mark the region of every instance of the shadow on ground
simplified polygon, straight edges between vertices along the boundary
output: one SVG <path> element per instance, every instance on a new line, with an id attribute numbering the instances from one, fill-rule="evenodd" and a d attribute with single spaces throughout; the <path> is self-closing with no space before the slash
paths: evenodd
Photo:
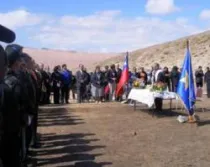
<path id="1" fill-rule="evenodd" d="M 161 111 L 155 111 L 155 109 L 153 108 L 149 108 L 145 105 L 137 103 L 136 109 L 135 111 L 139 112 L 143 112 L 155 117 L 159 118 L 166 117 L 175 117 L 181 115 L 186 116 L 188 115 L 184 112 L 180 110 L 175 109 L 177 108 L 171 108 L 170 110 L 170 107 L 166 105 L 163 106 L 163 110 Z"/>
<path id="2" fill-rule="evenodd" d="M 75 116 L 68 115 L 68 111 L 64 108 L 58 108 L 54 109 L 53 108 L 49 109 L 44 109 L 40 111 L 39 116 L 39 126 L 41 127 L 58 126 L 67 126 L 71 125 L 84 124 L 85 122 L 81 119 Z"/>
<path id="3" fill-rule="evenodd" d="M 105 146 L 94 144 L 100 139 L 97 139 L 95 134 L 87 133 L 78 133 L 64 134 L 60 134 L 56 133 L 41 134 L 40 138 L 41 148 L 36 150 L 32 150 L 32 155 L 31 164 L 29 164 L 29 167 L 47 166 L 66 167 L 101 167 L 113 164 L 110 162 L 103 162 L 99 163 L 95 162 L 95 158 L 104 154 L 99 150 L 105 148 Z M 69 115 L 68 111 L 65 109 L 45 109 L 40 111 L 39 118 L 39 126 L 43 127 L 50 126 L 59 126 L 55 128 L 61 128 L 61 129 L 65 126 L 69 126 L 70 129 L 74 127 L 70 125 L 85 124 L 84 120 L 80 118 L 73 116 Z M 97 152 L 93 154 L 92 151 Z"/>

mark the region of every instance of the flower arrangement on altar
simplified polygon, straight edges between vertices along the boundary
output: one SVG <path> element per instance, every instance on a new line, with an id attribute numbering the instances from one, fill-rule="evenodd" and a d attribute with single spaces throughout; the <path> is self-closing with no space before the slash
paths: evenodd
<path id="1" fill-rule="evenodd" d="M 144 81 L 140 79 L 136 79 L 133 83 L 133 87 L 136 88 L 144 89 L 146 85 L 145 85 Z"/>
<path id="2" fill-rule="evenodd" d="M 154 83 L 152 86 L 151 91 L 163 92 L 163 91 L 167 90 L 167 85 L 165 83 L 161 82 L 156 82 L 158 83 Z"/>

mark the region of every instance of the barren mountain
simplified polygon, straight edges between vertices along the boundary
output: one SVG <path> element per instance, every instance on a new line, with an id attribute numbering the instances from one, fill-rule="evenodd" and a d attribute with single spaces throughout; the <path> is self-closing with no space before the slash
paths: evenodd
<path id="1" fill-rule="evenodd" d="M 130 68 L 135 67 L 144 67 L 149 70 L 155 62 L 160 63 L 162 67 L 167 66 L 170 68 L 175 65 L 181 67 L 183 62 L 186 50 L 186 40 L 188 39 L 190 42 L 190 47 L 192 55 L 192 61 L 194 70 L 200 65 L 204 67 L 210 66 L 210 60 L 209 62 L 210 54 L 210 30 L 202 33 L 162 44 L 160 44 L 146 48 L 133 51 L 129 53 L 129 64 Z M 114 64 L 118 64 L 122 65 L 124 60 L 125 53 L 90 53 L 70 51 L 62 51 L 46 49 L 36 49 L 26 48 L 25 52 L 29 53 L 38 63 L 42 63 L 46 65 L 51 67 L 51 69 L 56 65 L 66 63 L 71 70 L 75 71 L 80 63 L 83 64 L 91 71 L 95 68 L 93 67 L 98 64 L 102 66 L 107 65 Z"/>
<path id="2" fill-rule="evenodd" d="M 24 52 L 28 53 L 31 57 L 32 56 L 35 61 L 39 64 L 43 64 L 47 67 L 48 65 L 52 70 L 54 66 L 58 65 L 67 64 L 68 68 L 74 71 L 78 68 L 79 64 L 83 64 L 88 68 L 92 66 L 96 63 L 99 62 L 103 61 L 110 58 L 117 56 L 119 54 L 113 53 L 88 53 L 82 52 L 68 51 L 64 51 L 45 49 L 40 49 L 24 48 Z"/>
<path id="3" fill-rule="evenodd" d="M 204 67 L 210 66 L 210 31 L 208 31 L 195 35 L 183 38 L 173 41 L 162 44 L 157 45 L 142 49 L 137 50 L 129 53 L 129 64 L 130 68 L 135 67 L 145 67 L 146 69 L 150 69 L 152 65 L 156 62 L 159 63 L 162 67 L 167 66 L 170 68 L 175 65 L 179 67 L 181 67 L 183 62 L 186 50 L 186 44 L 187 38 L 190 42 L 190 48 L 192 56 L 192 60 L 193 68 L 195 69 L 200 65 Z M 124 61 L 125 53 L 119 56 L 105 60 L 99 64 L 107 64 L 118 63 L 122 65 L 123 61 Z"/>

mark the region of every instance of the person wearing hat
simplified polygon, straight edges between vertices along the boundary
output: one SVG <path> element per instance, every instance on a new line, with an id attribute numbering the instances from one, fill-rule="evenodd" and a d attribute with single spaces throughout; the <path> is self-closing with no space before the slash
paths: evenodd
<path id="1" fill-rule="evenodd" d="M 21 123 L 21 109 L 22 105 L 21 98 L 21 85 L 19 80 L 17 76 L 17 72 L 20 67 L 20 54 L 10 54 L 7 58 L 7 55 L 2 46 L 0 46 L 0 158 L 4 167 L 13 167 L 11 166 L 19 167 L 21 166 L 20 155 L 20 136 L 19 138 Z M 15 39 L 15 33 L 0 24 L 0 41 L 7 43 L 12 43 Z M 17 45 L 13 45 L 11 46 L 18 50 L 22 49 Z M 8 64 L 10 65 L 10 69 L 8 73 L 7 72 L 8 68 Z M 12 53 L 12 50 L 8 49 L 9 52 Z"/>
<path id="2" fill-rule="evenodd" d="M 7 43 L 11 43 L 15 41 L 16 36 L 14 32 L 7 28 L 1 25 L 0 26 L 0 41 Z"/>
<path id="3" fill-rule="evenodd" d="M 35 103 L 35 93 L 33 83 L 30 75 L 26 69 L 27 69 L 26 65 L 27 65 L 24 58 L 24 53 L 22 52 L 23 48 L 22 46 L 15 44 L 11 44 L 6 47 L 5 51 L 7 55 L 8 59 L 8 63 L 9 71 L 7 75 L 13 75 L 18 78 L 18 79 L 21 84 L 21 102 L 22 106 L 21 111 L 21 161 L 23 162 L 26 160 L 27 156 L 27 150 L 28 150 L 31 139 L 31 128 L 28 127 L 30 126 L 32 121 L 31 117 L 34 113 Z"/>
<path id="4" fill-rule="evenodd" d="M 0 54 L 1 70 L 0 68 L 1 74 L 0 73 L 1 79 L 1 84 L 0 88 L 2 89 L 1 93 L 3 94 L 1 100 L 3 104 L 1 107 L 3 122 L 2 124 L 3 134 L 1 138 L 0 154 L 2 161 L 4 167 L 10 167 L 12 166 L 19 167 L 21 166 L 20 155 L 20 144 L 21 140 L 19 135 L 21 130 L 21 120 L 22 96 L 21 85 L 20 81 L 17 76 L 21 64 L 20 59 L 20 55 L 16 54 L 6 55 L 5 51 L 4 53 L 2 46 L 0 49 Z M 9 70 L 5 77 L 4 76 L 5 73 L 7 68 L 7 60 L 8 58 Z M 4 81 L 2 78 L 4 77 Z"/>

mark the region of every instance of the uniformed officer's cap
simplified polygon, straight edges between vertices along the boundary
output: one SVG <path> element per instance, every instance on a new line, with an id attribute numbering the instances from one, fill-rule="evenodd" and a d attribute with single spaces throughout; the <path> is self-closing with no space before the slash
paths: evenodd
<path id="1" fill-rule="evenodd" d="M 22 46 L 15 44 L 10 44 L 12 45 L 8 45 L 5 50 L 5 51 L 7 55 L 9 66 L 13 65 L 15 62 L 21 58 L 21 56 L 23 48 Z"/>

